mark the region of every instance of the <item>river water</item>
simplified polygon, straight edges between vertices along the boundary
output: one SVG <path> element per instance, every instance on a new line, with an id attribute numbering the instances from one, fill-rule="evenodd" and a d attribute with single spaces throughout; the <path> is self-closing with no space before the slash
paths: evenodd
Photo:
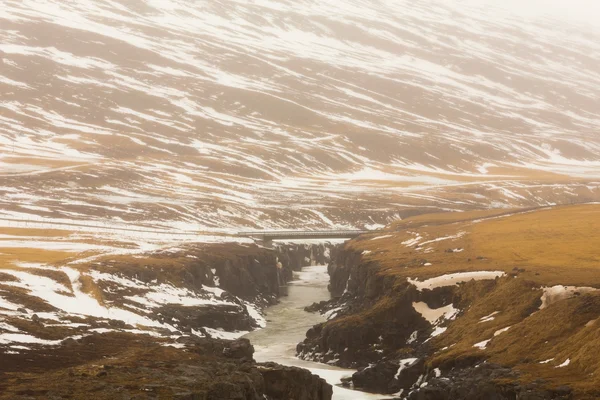
<path id="1" fill-rule="evenodd" d="M 280 298 L 280 303 L 266 310 L 267 325 L 264 329 L 252 332 L 245 336 L 251 341 L 255 348 L 254 358 L 259 362 L 271 361 L 284 365 L 302 367 L 323 378 L 333 385 L 334 393 L 333 400 L 370 400 L 391 398 L 384 395 L 378 395 L 355 391 L 336 386 L 343 377 L 351 375 L 356 370 L 344 369 L 324 364 L 301 360 L 295 356 L 296 345 L 304 339 L 307 330 L 315 324 L 325 321 L 325 318 L 317 313 L 308 313 L 303 310 L 305 306 L 330 298 L 327 286 L 329 279 L 327 272 L 327 266 L 313 266 L 304 268 L 301 272 L 295 273 L 295 280 L 289 283 L 288 290 L 288 295 Z"/>

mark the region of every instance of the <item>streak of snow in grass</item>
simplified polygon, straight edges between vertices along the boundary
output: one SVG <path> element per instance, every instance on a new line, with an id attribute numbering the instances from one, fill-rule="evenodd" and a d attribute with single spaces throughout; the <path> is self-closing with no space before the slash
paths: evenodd
<path id="1" fill-rule="evenodd" d="M 436 327 L 432 333 L 431 332 L 430 339 L 434 337 L 438 336 L 445 332 L 448 329 L 445 327 Z"/>
<path id="2" fill-rule="evenodd" d="M 395 373 L 394 379 L 398 379 L 399 378 L 402 371 L 402 370 L 415 364 L 418 360 L 417 358 L 406 358 L 408 359 L 403 359 L 399 361 L 399 367 L 396 374 Z"/>
<path id="3" fill-rule="evenodd" d="M 31 335 L 19 333 L 5 333 L 0 335 L 0 344 L 7 344 L 16 342 L 18 343 L 39 344 L 44 345 L 55 346 L 61 344 L 63 340 L 48 340 L 40 339 Z"/>
<path id="4" fill-rule="evenodd" d="M 21 331 L 17 328 L 13 326 L 3 322 L 0 322 L 0 329 L 11 332 L 19 332 Z"/>
<path id="5" fill-rule="evenodd" d="M 117 331 L 115 329 L 101 328 L 93 328 L 88 331 L 102 334 L 105 333 L 113 332 Z"/>
<path id="6" fill-rule="evenodd" d="M 411 247 L 419 243 L 419 242 L 422 238 L 420 234 L 415 234 L 417 235 L 413 238 L 402 242 L 401 244 L 407 247 Z"/>
<path id="7" fill-rule="evenodd" d="M 377 240 L 381 239 L 388 238 L 392 237 L 394 235 L 381 235 L 383 236 L 378 236 L 371 239 L 369 240 Z"/>
<path id="8" fill-rule="evenodd" d="M 168 347 L 175 347 L 173 348 L 181 349 L 186 348 L 186 345 L 182 343 L 166 343 L 161 345 Z"/>
<path id="9" fill-rule="evenodd" d="M 6 300 L 2 297 L 0 295 L 0 308 L 3 308 L 8 310 L 15 311 L 21 307 L 21 306 L 15 304 Z"/>
<path id="10" fill-rule="evenodd" d="M 476 271 L 472 272 L 466 272 L 447 274 L 437 277 L 428 279 L 422 282 L 415 279 L 408 278 L 408 282 L 414 285 L 420 291 L 424 289 L 431 289 L 448 286 L 452 286 L 462 282 L 466 282 L 472 280 L 479 280 L 494 279 L 505 275 L 504 271 Z"/>
<path id="11" fill-rule="evenodd" d="M 567 286 L 558 285 L 551 287 L 547 287 L 543 289 L 543 294 L 541 298 L 542 303 L 539 310 L 546 308 L 551 304 L 561 300 L 567 299 L 575 296 L 575 292 L 576 293 L 584 294 L 598 291 L 598 289 L 590 287 L 583 287 Z"/>
<path id="12" fill-rule="evenodd" d="M 495 319 L 495 317 L 493 317 L 499 313 L 499 311 L 495 311 L 489 315 L 481 318 L 479 322 L 480 323 L 489 322 Z"/>
<path id="13" fill-rule="evenodd" d="M 483 350 L 484 349 L 486 348 L 488 343 L 489 343 L 491 339 L 487 339 L 489 340 L 486 340 L 475 344 L 472 346 Z"/>
<path id="14" fill-rule="evenodd" d="M 204 328 L 207 333 L 211 335 L 211 337 L 220 339 L 233 340 L 237 339 L 249 333 L 249 331 L 244 331 L 230 332 L 220 329 Z"/>
<path id="15" fill-rule="evenodd" d="M 454 308 L 452 304 L 442 307 L 436 309 L 432 309 L 424 302 L 413 302 L 413 308 L 427 320 L 430 324 L 434 325 L 440 322 L 440 320 L 451 320 L 455 318 L 459 311 L 459 310 Z"/>
<path id="16" fill-rule="evenodd" d="M 503 333 L 508 331 L 510 329 L 510 325 L 509 327 L 506 327 L 498 330 L 494 332 L 494 337 L 498 336 Z"/>
<path id="17" fill-rule="evenodd" d="M 568 359 L 561 364 L 555 367 L 558 368 L 562 368 L 568 366 L 570 363 L 570 359 Z"/>
<path id="18" fill-rule="evenodd" d="M 428 244 L 448 240 L 455 240 L 460 238 L 466 234 L 466 232 L 460 232 L 455 235 L 441 237 L 420 243 L 420 247 L 421 247 Z"/>

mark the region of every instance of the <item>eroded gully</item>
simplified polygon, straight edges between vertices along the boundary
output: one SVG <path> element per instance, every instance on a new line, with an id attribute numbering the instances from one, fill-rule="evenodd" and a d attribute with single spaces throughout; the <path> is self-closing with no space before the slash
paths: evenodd
<path id="1" fill-rule="evenodd" d="M 362 400 L 389 399 L 389 396 L 372 394 L 351 390 L 337 386 L 341 378 L 351 375 L 355 370 L 344 369 L 319 363 L 301 360 L 296 357 L 296 345 L 304 339 L 307 330 L 314 325 L 325 321 L 325 318 L 317 313 L 309 313 L 304 311 L 304 307 L 313 303 L 329 299 L 330 295 L 327 289 L 328 278 L 326 266 L 310 266 L 295 274 L 295 280 L 288 284 L 288 295 L 280 298 L 280 303 L 266 310 L 267 327 L 244 336 L 250 340 L 255 348 L 254 358 L 259 362 L 271 361 L 284 365 L 301 367 L 309 370 L 314 374 L 318 375 L 334 386 L 333 400 Z"/>

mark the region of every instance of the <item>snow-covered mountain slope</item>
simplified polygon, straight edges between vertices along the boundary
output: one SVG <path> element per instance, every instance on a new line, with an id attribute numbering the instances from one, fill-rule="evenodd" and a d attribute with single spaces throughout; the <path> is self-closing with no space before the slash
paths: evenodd
<path id="1" fill-rule="evenodd" d="M 0 0 L 0 217 L 4 226 L 61 227 L 98 234 L 141 227 L 146 232 L 182 234 L 254 227 L 264 228 L 361 227 L 389 222 L 403 209 L 417 207 L 455 209 L 540 205 L 589 201 L 600 198 L 600 114 L 600 33 L 595 26 L 557 14 L 535 15 L 498 7 L 494 2 L 351 0 L 316 2 L 309 0 L 254 1 L 120 0 Z"/>

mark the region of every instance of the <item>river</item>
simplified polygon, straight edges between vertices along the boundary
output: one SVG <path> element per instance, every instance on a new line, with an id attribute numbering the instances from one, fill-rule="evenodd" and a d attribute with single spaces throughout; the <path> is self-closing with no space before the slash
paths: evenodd
<path id="1" fill-rule="evenodd" d="M 372 394 L 351 390 L 337 386 L 341 378 L 351 375 L 355 370 L 339 368 L 325 364 L 301 360 L 295 356 L 296 345 L 304 339 L 307 330 L 315 324 L 325 321 L 324 317 L 317 313 L 309 313 L 304 311 L 304 307 L 313 303 L 329 299 L 330 295 L 327 289 L 329 279 L 326 266 L 310 266 L 295 274 L 295 280 L 288 284 L 288 295 L 280 298 L 280 303 L 267 309 L 266 312 L 267 326 L 263 329 L 252 332 L 245 336 L 251 341 L 255 348 L 254 358 L 259 362 L 271 361 L 284 365 L 302 367 L 323 378 L 333 385 L 334 393 L 333 400 L 364 400 L 389 399 L 389 396 Z"/>

